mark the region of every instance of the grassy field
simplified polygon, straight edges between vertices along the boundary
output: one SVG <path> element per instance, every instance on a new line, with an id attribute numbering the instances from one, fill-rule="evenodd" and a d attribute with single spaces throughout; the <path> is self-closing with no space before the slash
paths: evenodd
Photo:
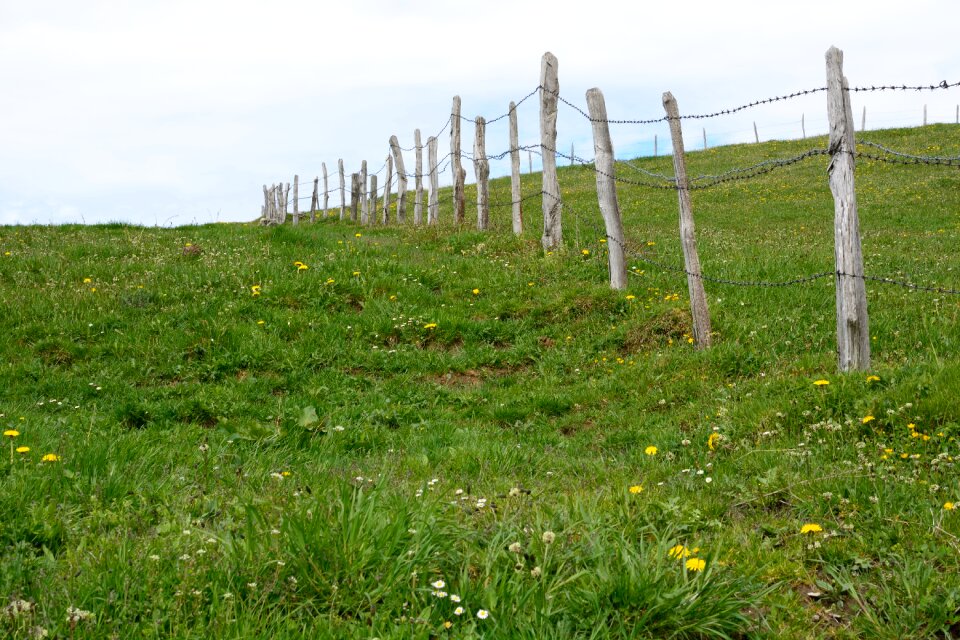
<path id="1" fill-rule="evenodd" d="M 540 248 L 539 197 L 525 202 L 526 234 L 516 239 L 509 230 L 509 208 L 494 209 L 490 233 L 450 225 L 450 192 L 443 191 L 440 228 L 361 227 L 331 218 L 297 227 L 224 224 L 162 230 L 124 225 L 0 228 L 0 364 L 2 444 L 0 451 L 0 636 L 79 638 L 818 638 L 960 637 L 960 502 L 957 462 L 960 427 L 960 297 L 867 283 L 874 366 L 870 372 L 837 374 L 833 279 L 776 289 L 706 283 L 716 346 L 700 352 L 691 345 L 685 278 L 635 258 L 627 292 L 606 286 L 606 251 L 590 167 L 561 168 L 566 248 L 546 255 Z M 833 269 L 833 208 L 822 156 L 749 180 L 693 193 L 701 260 L 707 276 L 777 282 Z M 956 168 L 888 165 L 862 160 L 857 168 L 866 273 L 937 286 L 960 287 L 960 179 Z M 623 186 L 619 196 L 631 247 L 656 262 L 681 266 L 675 192 Z M 821 139 L 717 148 L 689 155 L 690 174 L 713 173 L 826 145 Z M 915 154 L 957 155 L 960 127 L 938 126 L 867 133 L 866 138 Z M 672 173 L 669 157 L 634 162 L 647 170 Z M 510 201 L 508 179 L 492 183 L 492 202 Z M 525 176 L 524 193 L 539 193 L 539 176 Z M 649 180 L 621 165 L 621 177 Z"/>

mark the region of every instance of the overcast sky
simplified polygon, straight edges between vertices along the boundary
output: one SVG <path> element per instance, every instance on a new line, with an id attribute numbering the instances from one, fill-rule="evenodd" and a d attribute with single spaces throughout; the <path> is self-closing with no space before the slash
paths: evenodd
<path id="1" fill-rule="evenodd" d="M 391 134 L 411 148 L 416 127 L 425 140 L 446 123 L 453 94 L 462 96 L 464 116 L 496 117 L 538 85 L 541 54 L 551 50 L 558 58 L 561 95 L 582 106 L 587 88 L 603 89 L 610 119 L 662 117 L 661 93 L 672 90 L 683 114 L 713 111 L 761 98 L 825 85 L 824 52 L 832 44 L 845 51 L 845 72 L 852 85 L 934 83 L 960 80 L 960 49 L 955 45 L 960 6 L 955 0 L 756 2 L 641 2 L 411 1 L 191 0 L 142 1 L 0 0 L 0 224 L 125 221 L 162 226 L 258 218 L 264 183 L 313 179 L 325 161 L 334 187 L 338 157 L 354 172 L 365 158 L 374 172 L 384 163 Z M 711 145 L 752 139 L 754 120 L 762 138 L 799 138 L 802 115 L 809 135 L 826 132 L 826 97 L 822 94 L 745 111 L 740 116 L 684 122 L 688 149 L 701 148 L 704 127 Z M 853 107 L 858 123 L 865 105 L 869 127 L 920 125 L 924 103 L 933 122 L 953 122 L 960 89 L 921 93 L 854 94 Z M 658 135 L 661 154 L 667 146 L 665 126 L 618 126 L 611 131 L 618 158 L 652 153 L 652 136 Z M 558 148 L 593 157 L 589 124 L 571 109 L 560 106 Z M 519 107 L 521 144 L 539 141 L 536 99 Z M 487 129 L 488 153 L 508 148 L 506 119 Z M 463 149 L 472 150 L 473 126 L 464 126 Z M 441 157 L 450 149 L 446 131 L 439 141 Z M 492 174 L 503 175 L 509 166 L 497 162 Z M 472 165 L 466 160 L 468 181 L 473 181 Z"/>

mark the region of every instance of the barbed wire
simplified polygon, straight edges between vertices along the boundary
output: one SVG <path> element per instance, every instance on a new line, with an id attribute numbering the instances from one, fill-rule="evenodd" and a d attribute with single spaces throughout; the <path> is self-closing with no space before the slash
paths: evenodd
<path id="1" fill-rule="evenodd" d="M 522 197 L 518 200 L 513 201 L 493 202 L 488 203 L 489 208 L 494 208 L 511 207 L 515 204 L 519 204 L 532 199 L 537 198 L 542 196 L 542 191 L 538 191 Z"/>
<path id="2" fill-rule="evenodd" d="M 890 155 L 907 160 L 898 162 L 888 158 L 882 158 L 874 155 L 863 153 L 857 153 L 858 157 L 864 157 L 871 159 L 898 164 L 919 164 L 953 166 L 960 166 L 960 156 L 947 157 L 914 155 L 896 151 L 880 144 L 862 140 L 858 140 L 856 144 L 878 149 Z"/>

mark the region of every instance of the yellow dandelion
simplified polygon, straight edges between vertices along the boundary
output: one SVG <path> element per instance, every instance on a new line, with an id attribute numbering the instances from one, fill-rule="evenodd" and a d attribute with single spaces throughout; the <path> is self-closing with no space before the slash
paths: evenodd
<path id="1" fill-rule="evenodd" d="M 943 506 L 943 510 L 951 511 L 956 509 L 956 507 L 955 503 L 951 502 L 945 502 Z"/>
<path id="2" fill-rule="evenodd" d="M 265 321 L 263 320 L 258 320 L 257 323 L 259 325 L 264 325 L 265 323 Z"/>
<path id="3" fill-rule="evenodd" d="M 673 558 L 680 559 L 687 557 L 691 555 L 691 553 L 689 549 L 683 545 L 677 545 L 668 550 L 668 555 Z"/>
<path id="4" fill-rule="evenodd" d="M 361 275 L 360 271 L 354 271 L 353 270 L 352 275 L 356 277 Z"/>
<path id="5" fill-rule="evenodd" d="M 916 427 L 917 426 L 913 423 L 908 423 L 907 428 L 911 430 L 914 430 Z"/>
<path id="6" fill-rule="evenodd" d="M 428 323 L 424 325 L 425 330 L 426 329 L 433 329 L 437 328 L 438 324 L 436 323 Z"/>
<path id="7" fill-rule="evenodd" d="M 474 295 L 478 295 L 480 294 L 480 290 L 478 288 L 474 288 L 472 291 L 473 296 Z"/>
<path id="8" fill-rule="evenodd" d="M 625 298 L 627 300 L 633 300 L 637 297 L 636 296 L 632 294 L 628 294 Z"/>
<path id="9" fill-rule="evenodd" d="M 686 561 L 685 565 L 687 570 L 696 572 L 701 571 L 705 568 L 705 562 L 703 559 L 695 558 L 691 558 Z"/>
<path id="10" fill-rule="evenodd" d="M 716 432 L 712 432 L 708 438 L 708 447 L 711 451 L 715 450 L 715 446 L 717 441 L 721 440 L 721 435 Z"/>
<path id="11" fill-rule="evenodd" d="M 658 449 L 656 446 L 650 445 L 652 446 L 647 446 L 644 451 L 645 455 L 651 456 L 655 455 L 658 453 Z"/>
<path id="12" fill-rule="evenodd" d="M 358 238 L 362 237 L 362 234 L 361 233 L 357 233 L 356 232 L 355 237 Z"/>
<path id="13" fill-rule="evenodd" d="M 637 484 L 639 485 L 633 485 L 629 487 L 629 492 L 632 494 L 637 494 L 642 493 L 643 489 L 642 485 Z"/>
<path id="14" fill-rule="evenodd" d="M 590 255 L 590 251 L 587 249 L 582 249 L 581 252 L 583 256 L 588 256 Z"/>
<path id="15" fill-rule="evenodd" d="M 880 380 L 879 376 L 873 375 L 868 375 L 866 379 L 867 382 L 873 382 L 880 381 Z"/>
<path id="16" fill-rule="evenodd" d="M 646 244 L 648 245 L 646 246 L 655 246 L 656 242 L 652 241 L 648 241 Z"/>
<path id="17" fill-rule="evenodd" d="M 332 278 L 328 278 L 325 284 L 329 285 L 335 283 L 335 280 Z"/>
<path id="18" fill-rule="evenodd" d="M 88 277 L 87 277 L 83 279 L 83 283 L 85 284 L 89 284 L 92 283 L 92 279 Z"/>
<path id="19" fill-rule="evenodd" d="M 305 264 L 301 264 L 297 266 L 297 270 L 300 271 L 308 270 L 309 268 L 309 266 Z"/>
<path id="20" fill-rule="evenodd" d="M 875 417 L 872 415 L 868 415 L 863 418 L 862 419 L 862 424 L 867 424 L 875 420 Z"/>
<path id="21" fill-rule="evenodd" d="M 16 447 L 16 452 L 22 454 L 27 453 L 31 450 L 30 447 L 26 446 Z"/>
<path id="22" fill-rule="evenodd" d="M 16 430 L 12 429 L 8 429 L 3 432 L 3 436 L 7 437 L 12 438 L 18 437 L 20 434 L 20 432 Z"/>
<path id="23" fill-rule="evenodd" d="M 813 385 L 820 386 L 825 386 L 830 384 L 831 383 L 827 380 L 823 379 L 821 379 L 814 381 Z"/>
<path id="24" fill-rule="evenodd" d="M 800 534 L 808 534 L 821 532 L 823 531 L 822 527 L 818 524 L 812 523 L 807 523 L 802 526 L 800 530 Z"/>
<path id="25" fill-rule="evenodd" d="M 60 460 L 60 456 L 53 453 L 49 453 L 42 456 L 41 460 L 44 462 L 56 462 Z"/>

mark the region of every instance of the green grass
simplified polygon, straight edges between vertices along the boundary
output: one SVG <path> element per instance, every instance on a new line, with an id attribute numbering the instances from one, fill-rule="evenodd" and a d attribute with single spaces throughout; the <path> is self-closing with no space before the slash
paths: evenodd
<path id="1" fill-rule="evenodd" d="M 0 636 L 29 637 L 37 626 L 60 638 L 529 638 L 954 637 L 960 634 L 960 513 L 942 507 L 960 499 L 956 462 L 960 418 L 959 297 L 867 283 L 874 369 L 838 375 L 835 362 L 834 284 L 830 278 L 785 288 L 746 288 L 706 283 L 716 346 L 699 352 L 690 344 L 685 279 L 635 259 L 628 291 L 610 291 L 592 169 L 561 168 L 566 247 L 546 255 L 540 248 L 539 198 L 525 202 L 525 235 L 512 236 L 508 209 L 494 209 L 490 233 L 451 226 L 449 191 L 442 192 L 441 228 L 360 227 L 337 220 L 274 228 L 232 224 L 158 230 L 127 225 L 0 228 L 2 426 L 19 432 L 0 451 Z M 825 174 L 827 159 L 820 156 L 762 177 L 692 193 L 704 273 L 734 280 L 785 280 L 833 269 L 833 206 Z M 866 272 L 945 287 L 960 286 L 960 176 L 951 168 L 860 162 L 857 181 Z M 659 262 L 681 266 L 675 193 L 621 186 L 619 197 L 630 244 Z M 826 145 L 822 139 L 717 148 L 688 155 L 689 173 L 713 173 Z M 917 154 L 956 155 L 960 128 L 941 125 L 868 133 L 866 138 Z M 637 160 L 646 169 L 671 173 L 670 158 Z M 509 181 L 496 180 L 490 200 L 509 201 Z M 539 192 L 538 176 L 524 176 L 524 193 Z M 680 544 L 692 554 L 679 560 L 669 553 Z M 687 570 L 689 558 L 703 559 L 703 571 Z M 70 606 L 93 615 L 70 621 Z M 823 531 L 800 534 L 809 522 Z"/>

